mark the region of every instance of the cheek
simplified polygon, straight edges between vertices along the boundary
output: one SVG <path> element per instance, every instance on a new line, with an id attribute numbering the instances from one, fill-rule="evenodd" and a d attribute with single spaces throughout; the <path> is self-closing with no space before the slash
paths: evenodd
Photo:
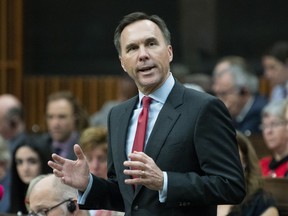
<path id="1" fill-rule="evenodd" d="M 31 166 L 31 170 L 33 173 L 35 178 L 37 176 L 41 173 L 41 165 L 39 164 L 33 164 L 35 165 Z"/>
<path id="2" fill-rule="evenodd" d="M 18 166 L 20 165 L 16 166 L 16 169 L 19 174 L 21 174 L 23 170 L 22 166 Z"/>

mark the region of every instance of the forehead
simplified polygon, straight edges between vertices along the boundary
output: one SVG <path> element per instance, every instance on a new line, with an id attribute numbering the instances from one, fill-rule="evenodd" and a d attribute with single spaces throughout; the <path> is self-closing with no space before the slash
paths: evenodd
<path id="1" fill-rule="evenodd" d="M 263 62 L 267 64 L 281 64 L 281 62 L 279 60 L 272 56 L 264 56 L 263 58 Z"/>
<path id="2" fill-rule="evenodd" d="M 263 119 L 264 122 L 277 121 L 281 120 L 281 118 L 275 115 L 269 114 L 268 114 L 264 116 Z"/>
<path id="3" fill-rule="evenodd" d="M 37 153 L 31 148 L 27 146 L 23 146 L 21 147 L 17 150 L 17 151 L 15 155 L 17 157 L 22 157 L 34 155 L 37 156 Z"/>
<path id="4" fill-rule="evenodd" d="M 226 61 L 225 61 L 218 63 L 215 68 L 215 71 L 216 75 L 221 75 L 219 74 L 223 73 L 229 69 L 230 65 L 230 63 Z"/>
<path id="5" fill-rule="evenodd" d="M 153 22 L 149 20 L 139 20 L 141 21 L 137 21 L 126 26 L 123 30 L 121 34 L 120 40 L 121 44 L 137 42 L 146 38 L 148 38 L 155 37 L 164 39 L 163 35 L 159 27 Z"/>
<path id="6" fill-rule="evenodd" d="M 60 113 L 72 113 L 72 106 L 69 101 L 68 101 L 65 99 L 58 99 L 60 100 L 56 100 L 48 102 L 47 107 L 47 112 Z"/>
<path id="7" fill-rule="evenodd" d="M 51 204 L 53 204 L 59 200 L 53 190 L 50 189 L 54 187 L 53 186 L 51 182 L 51 178 L 49 177 L 39 181 L 39 182 L 35 184 L 29 196 L 30 207 L 50 207 Z"/>

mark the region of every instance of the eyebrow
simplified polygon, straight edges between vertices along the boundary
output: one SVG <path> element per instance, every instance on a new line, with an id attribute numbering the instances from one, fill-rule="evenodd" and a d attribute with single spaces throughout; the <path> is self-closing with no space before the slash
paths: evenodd
<path id="1" fill-rule="evenodd" d="M 152 41 L 153 42 L 158 42 L 158 39 L 155 37 L 147 37 L 149 38 L 145 38 L 144 41 L 145 45 L 148 41 L 148 43 Z M 125 50 L 127 50 L 132 47 L 134 46 L 138 46 L 138 43 L 133 42 L 131 43 L 130 43 L 125 46 Z"/>

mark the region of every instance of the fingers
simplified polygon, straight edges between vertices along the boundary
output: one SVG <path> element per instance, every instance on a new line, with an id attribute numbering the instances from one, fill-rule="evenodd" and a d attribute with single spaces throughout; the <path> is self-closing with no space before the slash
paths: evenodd
<path id="1" fill-rule="evenodd" d="M 60 164 L 64 164 L 65 160 L 66 159 L 54 153 L 52 154 L 52 158 L 55 162 L 56 163 Z"/>
<path id="2" fill-rule="evenodd" d="M 144 170 L 134 170 L 126 169 L 122 172 L 126 175 L 130 175 L 136 178 L 144 178 L 148 175 L 147 174 Z"/>
<path id="3" fill-rule="evenodd" d="M 127 167 L 130 167 L 130 169 L 137 170 L 144 170 L 145 168 L 145 164 L 143 162 L 137 161 L 124 161 L 123 165 Z"/>
<path id="4" fill-rule="evenodd" d="M 140 161 L 144 163 L 148 161 L 150 158 L 150 157 L 143 152 L 139 152 L 135 151 L 134 152 L 129 154 L 128 156 L 131 160 L 136 161 Z"/>
<path id="5" fill-rule="evenodd" d="M 81 148 L 78 144 L 75 144 L 74 147 L 74 152 L 78 159 L 81 160 L 85 160 L 85 156 Z"/>
<path id="6" fill-rule="evenodd" d="M 48 161 L 48 165 L 53 169 L 55 169 L 61 171 L 62 171 L 62 165 L 59 164 L 52 161 Z"/>

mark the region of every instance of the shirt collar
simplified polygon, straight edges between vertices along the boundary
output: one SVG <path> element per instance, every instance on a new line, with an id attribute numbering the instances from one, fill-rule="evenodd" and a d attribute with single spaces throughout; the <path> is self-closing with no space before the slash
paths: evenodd
<path id="1" fill-rule="evenodd" d="M 75 130 L 74 132 L 72 132 L 69 138 L 65 141 L 63 142 L 55 141 L 54 140 L 52 144 L 54 148 L 59 148 L 63 150 L 65 150 L 70 144 L 72 142 L 77 138 L 78 134 Z"/>
<path id="2" fill-rule="evenodd" d="M 245 105 L 239 114 L 236 118 L 236 121 L 239 122 L 243 121 L 243 120 L 251 108 L 253 104 L 255 99 L 254 96 L 252 96 Z"/>

